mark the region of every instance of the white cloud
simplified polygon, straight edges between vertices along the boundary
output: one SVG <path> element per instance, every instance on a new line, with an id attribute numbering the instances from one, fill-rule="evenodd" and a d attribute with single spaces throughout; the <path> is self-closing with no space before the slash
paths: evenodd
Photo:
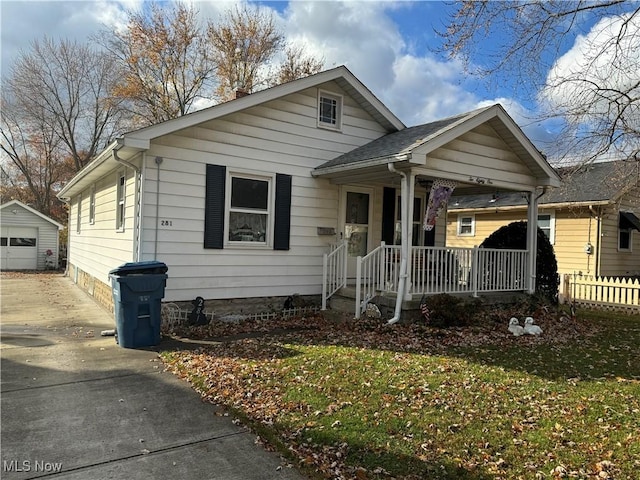
<path id="1" fill-rule="evenodd" d="M 277 16 L 288 40 L 304 45 L 308 53 L 324 58 L 326 68 L 344 64 L 407 125 L 415 125 L 477 108 L 481 100 L 476 94 L 468 91 L 460 80 L 464 78 L 462 67 L 458 62 L 440 60 L 427 51 L 421 53 L 414 38 L 403 38 L 400 27 L 391 17 L 406 10 L 407 15 L 424 15 L 424 10 L 416 9 L 416 4 L 405 2 L 351 2 L 291 1 Z M 95 2 L 11 2 L 2 4 L 2 66 L 7 66 L 15 58 L 18 46 L 28 50 L 29 42 L 46 34 L 54 38 L 73 38 L 84 41 L 103 24 L 113 27 L 123 23 L 125 9 L 140 9 L 143 0 L 100 0 Z M 209 18 L 214 18 L 241 1 L 189 0 L 198 10 L 200 19 L 204 22 Z M 423 32 L 431 29 L 429 17 L 425 15 Z M 210 104 L 204 101 L 201 106 Z"/>
<path id="2" fill-rule="evenodd" d="M 405 47 L 396 25 L 383 13 L 388 4 L 368 2 L 291 2 L 285 13 L 285 26 L 287 37 L 293 41 L 303 43 L 311 54 L 323 57 L 328 68 L 339 65 L 346 65 L 361 81 L 374 90 L 387 87 L 393 82 L 393 75 L 390 68 L 399 52 Z"/>
<path id="3" fill-rule="evenodd" d="M 403 38 L 398 28 L 387 13 L 392 9 L 405 8 L 405 4 L 358 2 L 292 2 L 284 14 L 283 22 L 289 39 L 305 46 L 309 54 L 324 58 L 326 68 L 344 64 L 407 125 L 419 124 L 475 108 L 477 101 L 475 95 L 463 89 L 459 83 L 462 73 L 461 65 L 456 62 L 445 62 L 437 60 L 431 55 L 417 56 L 413 43 Z"/>
<path id="4" fill-rule="evenodd" d="M 572 115 L 572 122 L 589 122 L 594 118 L 608 114 L 610 103 L 606 98 L 609 94 L 604 90 L 623 92 L 627 91 L 636 99 L 640 94 L 640 89 L 638 85 L 640 66 L 640 15 L 634 16 L 624 15 L 617 17 L 611 17 L 600 20 L 587 35 L 577 37 L 572 48 L 555 62 L 547 77 L 546 87 L 540 92 L 540 101 L 551 111 L 563 111 Z M 621 31 L 625 34 L 619 37 Z"/>

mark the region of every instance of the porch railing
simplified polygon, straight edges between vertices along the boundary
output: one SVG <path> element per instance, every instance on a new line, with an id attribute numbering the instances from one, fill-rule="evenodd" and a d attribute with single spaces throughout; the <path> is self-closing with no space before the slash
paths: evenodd
<path id="1" fill-rule="evenodd" d="M 356 313 L 356 318 L 359 318 L 360 314 L 365 311 L 368 303 L 380 291 L 385 279 L 385 254 L 387 247 L 383 241 L 381 245 L 363 257 L 358 256 L 356 260 Z"/>
<path id="2" fill-rule="evenodd" d="M 323 255 L 323 275 L 322 298 L 322 310 L 326 310 L 327 304 L 327 300 L 341 288 L 346 286 L 347 276 L 347 242 L 345 241 L 331 245 L 330 252 Z"/>
<path id="3" fill-rule="evenodd" d="M 469 293 L 475 296 L 480 293 L 527 290 L 527 251 L 503 249 L 438 247 L 413 247 L 412 256 L 411 285 L 409 293 L 415 294 L 430 293 Z"/>
<path id="4" fill-rule="evenodd" d="M 413 247 L 413 261 L 411 275 L 411 293 L 470 293 L 476 295 L 483 292 L 517 291 L 526 289 L 527 252 L 523 250 L 493 249 L 477 248 Z"/>
<path id="5" fill-rule="evenodd" d="M 524 291 L 528 290 L 527 271 L 527 250 L 443 247 L 412 247 L 410 274 L 410 286 L 407 294 L 412 295 L 447 293 L 464 293 L 476 296 L 481 293 L 515 291 Z M 387 245 L 383 243 L 364 257 L 357 257 L 356 262 L 355 308 L 356 318 L 365 310 L 368 303 L 380 292 L 397 293 L 400 274 L 400 246 Z M 330 252 L 323 257 L 323 275 L 322 308 L 326 309 L 328 299 L 341 288 L 347 286 L 347 242 L 333 245 Z"/>

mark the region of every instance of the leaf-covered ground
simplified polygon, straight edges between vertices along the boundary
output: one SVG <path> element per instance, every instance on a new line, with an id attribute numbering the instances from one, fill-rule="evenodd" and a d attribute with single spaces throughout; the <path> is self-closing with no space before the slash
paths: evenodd
<path id="1" fill-rule="evenodd" d="M 216 324 L 174 332 L 178 338 L 176 349 L 162 353 L 168 369 L 190 381 L 206 400 L 223 406 L 256 431 L 265 445 L 282 451 L 292 463 L 312 477 L 338 479 L 426 479 L 525 479 L 564 478 L 635 479 L 640 468 L 640 318 L 582 312 L 576 320 L 549 311 L 538 311 L 535 318 L 544 331 L 542 336 L 513 337 L 506 329 L 510 312 L 493 313 L 482 328 L 434 329 L 421 324 L 386 326 L 375 320 L 330 322 L 321 316 L 236 325 Z"/>

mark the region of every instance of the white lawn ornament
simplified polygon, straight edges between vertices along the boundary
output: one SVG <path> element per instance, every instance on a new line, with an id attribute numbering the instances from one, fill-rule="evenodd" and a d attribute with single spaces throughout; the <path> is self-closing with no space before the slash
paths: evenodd
<path id="1" fill-rule="evenodd" d="M 519 321 L 516 317 L 512 317 L 510 320 L 508 330 L 515 336 L 520 336 L 524 334 L 524 329 L 523 327 L 519 325 Z"/>
<path id="2" fill-rule="evenodd" d="M 542 334 L 542 330 L 539 326 L 534 324 L 534 319 L 531 317 L 526 317 L 525 320 L 524 333 L 532 335 L 538 335 Z"/>

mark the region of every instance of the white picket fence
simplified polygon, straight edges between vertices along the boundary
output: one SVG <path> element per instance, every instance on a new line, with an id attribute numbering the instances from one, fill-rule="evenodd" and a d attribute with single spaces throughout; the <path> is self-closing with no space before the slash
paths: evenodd
<path id="1" fill-rule="evenodd" d="M 575 274 L 565 274 L 563 283 L 562 296 L 564 302 L 582 306 L 625 311 L 632 313 L 640 312 L 640 279 L 636 279 L 612 277 L 599 277 Z"/>

